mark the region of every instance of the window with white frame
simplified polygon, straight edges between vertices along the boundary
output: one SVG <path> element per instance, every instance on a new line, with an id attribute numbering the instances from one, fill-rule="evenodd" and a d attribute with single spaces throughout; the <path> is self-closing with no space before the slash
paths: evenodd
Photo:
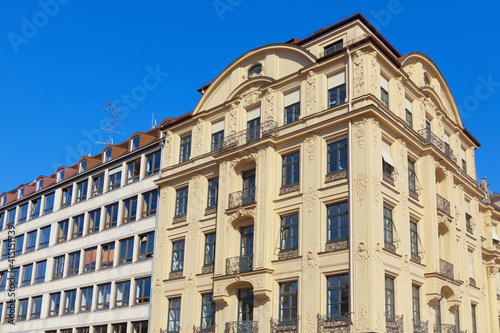
<path id="1" fill-rule="evenodd" d="M 133 151 L 139 148 L 140 138 L 140 136 L 134 136 L 136 137 L 132 138 L 130 146 L 130 151 Z"/>
<path id="2" fill-rule="evenodd" d="M 285 125 L 299 120 L 300 114 L 300 89 L 287 93 L 284 97 L 285 104 L 284 113 L 284 123 Z"/>
<path id="3" fill-rule="evenodd" d="M 329 76 L 327 81 L 328 87 L 328 108 L 332 108 L 339 105 L 344 104 L 346 99 L 345 71 L 343 71 L 330 76 Z"/>
<path id="4" fill-rule="evenodd" d="M 38 191 L 42 189 L 43 187 L 43 179 L 39 179 L 41 180 L 38 180 L 36 190 Z"/>
<path id="5" fill-rule="evenodd" d="M 65 169 L 61 170 L 57 173 L 57 182 L 61 182 L 64 178 L 64 170 Z"/>
<path id="6" fill-rule="evenodd" d="M 108 148 L 107 151 L 106 149 L 103 155 L 103 163 L 105 163 L 111 160 L 112 152 L 112 148 Z"/>
<path id="7" fill-rule="evenodd" d="M 412 102 L 407 98 L 405 98 L 405 106 L 406 124 L 411 128 L 413 128 L 413 123 L 412 106 Z"/>
<path id="8" fill-rule="evenodd" d="M 389 88 L 388 81 L 385 77 L 381 75 L 380 79 L 381 91 L 381 99 L 382 105 L 386 107 L 387 108 L 389 108 Z"/>
<path id="9" fill-rule="evenodd" d="M 212 124 L 212 128 L 211 147 L 211 151 L 215 151 L 221 148 L 223 142 L 224 136 L 224 130 L 225 122 L 226 121 L 222 120 Z"/>
<path id="10" fill-rule="evenodd" d="M 79 167 L 79 173 L 81 173 L 85 171 L 86 171 L 87 164 L 87 160 L 84 160 L 80 162 Z"/>

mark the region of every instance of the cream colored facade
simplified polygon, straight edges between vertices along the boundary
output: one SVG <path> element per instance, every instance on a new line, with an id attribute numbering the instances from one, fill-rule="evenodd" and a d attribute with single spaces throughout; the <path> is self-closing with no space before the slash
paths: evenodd
<path id="1" fill-rule="evenodd" d="M 218 332 L 289 332 L 434 332 L 452 332 L 456 329 L 469 332 L 499 332 L 497 291 L 495 285 L 499 256 L 496 228 L 500 217 L 499 209 L 485 201 L 476 181 L 474 152 L 480 145 L 464 128 L 452 95 L 438 67 L 426 56 L 416 51 L 403 57 L 359 14 L 300 41 L 268 45 L 252 50 L 235 60 L 203 91 L 203 96 L 193 113 L 163 125 L 165 141 L 161 179 L 156 182 L 161 189 L 155 260 L 150 332 L 189 332 L 200 329 Z M 296 285 L 297 320 L 291 320 L 288 326 L 271 325 L 271 320 L 280 321 L 280 290 L 287 282 Z M 348 207 L 348 236 L 328 238 L 328 208 L 346 202 Z M 343 169 L 328 173 L 328 151 L 332 143 L 347 141 L 348 162 Z M 282 220 L 293 215 L 297 221 L 298 242 L 288 251 L 282 251 Z M 326 306 L 334 293 L 328 287 L 339 275 L 348 298 L 341 311 Z M 212 297 L 215 307 L 215 327 L 202 327 L 202 300 L 204 296 Z M 216 233 L 214 265 L 205 265 L 206 236 Z M 209 181 L 218 178 L 217 206 L 207 209 Z M 298 100 L 300 104 L 300 116 L 285 124 L 285 108 Z M 299 166 L 299 176 L 295 173 L 283 183 L 284 162 Z M 329 90 L 343 85 L 346 91 L 344 100 L 342 93 L 329 102 Z M 212 136 L 223 128 L 223 144 L 212 147 Z M 324 49 L 341 40 L 343 44 L 327 56 Z M 253 227 L 253 248 L 248 245 L 249 228 Z M 348 315 L 330 320 L 322 316 L 337 314 Z M 413 182 L 409 167 L 413 162 L 416 176 Z M 261 127 L 252 127 L 258 117 Z M 419 236 L 410 230 L 412 222 Z"/>

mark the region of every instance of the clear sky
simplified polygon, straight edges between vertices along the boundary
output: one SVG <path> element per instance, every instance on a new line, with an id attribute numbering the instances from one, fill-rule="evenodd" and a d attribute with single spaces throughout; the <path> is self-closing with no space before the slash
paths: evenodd
<path id="1" fill-rule="evenodd" d="M 461 112 L 464 124 L 483 145 L 476 154 L 478 177 L 487 176 L 493 191 L 500 192 L 499 155 L 500 107 L 500 44 L 498 40 L 500 29 L 500 1 L 418 1 L 412 0 L 368 1 L 264 1 L 260 0 L 142 1 L 118 0 L 98 1 L 56 0 L 26 1 L 4 0 L 0 8 L 0 159 L 0 193 L 11 190 L 40 176 L 53 174 L 58 166 L 75 164 L 82 154 L 98 154 L 105 147 L 95 141 L 107 141 L 107 134 L 100 129 L 107 116 L 103 111 L 108 100 L 127 116 L 116 130 L 125 133 L 113 135 L 115 144 L 127 140 L 135 131 L 146 131 L 151 128 L 153 114 L 158 123 L 166 117 L 174 117 L 193 110 L 201 96 L 197 91 L 203 82 L 214 78 L 237 57 L 256 47 L 300 37 L 358 10 L 403 54 L 415 51 L 423 52 L 437 64 L 449 85 Z"/>

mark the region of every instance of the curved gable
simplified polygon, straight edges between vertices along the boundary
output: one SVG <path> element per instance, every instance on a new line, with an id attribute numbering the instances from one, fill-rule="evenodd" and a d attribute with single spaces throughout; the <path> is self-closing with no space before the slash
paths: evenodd
<path id="1" fill-rule="evenodd" d="M 307 66 L 315 62 L 316 58 L 310 53 L 302 48 L 295 45 L 287 44 L 272 44 L 251 50 L 238 58 L 219 74 L 216 79 L 212 82 L 206 91 L 193 112 L 193 115 L 203 110 L 207 110 L 215 107 L 234 97 L 237 91 L 241 91 L 241 87 L 247 85 L 244 83 L 253 81 L 255 82 L 264 80 L 270 82 L 280 79 L 294 73 Z M 257 64 L 262 65 L 262 70 L 259 75 L 248 78 L 248 71 Z"/>
<path id="2" fill-rule="evenodd" d="M 419 52 L 413 52 L 407 55 L 406 55 L 402 62 L 402 66 L 406 72 L 408 72 L 411 78 L 422 90 L 426 92 L 428 96 L 432 98 L 448 117 L 461 127 L 463 128 L 463 124 L 456 104 L 454 98 L 446 81 L 440 70 L 430 58 L 424 54 Z M 429 79 L 428 83 L 424 82 L 424 74 Z"/>

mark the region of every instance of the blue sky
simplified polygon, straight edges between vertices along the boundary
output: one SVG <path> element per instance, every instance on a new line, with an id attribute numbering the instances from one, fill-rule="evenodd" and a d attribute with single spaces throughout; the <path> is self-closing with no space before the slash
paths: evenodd
<path id="1" fill-rule="evenodd" d="M 359 9 L 402 54 L 414 51 L 423 52 L 433 59 L 445 77 L 460 108 L 464 124 L 483 145 L 476 154 L 478 177 L 488 176 L 492 191 L 500 192 L 499 155 L 499 144 L 500 68 L 498 57 L 500 47 L 498 40 L 500 3 L 496 2 L 426 1 L 397 0 L 383 1 L 271 1 L 251 0 L 181 1 L 116 1 L 88 2 L 73 0 L 14 1 L 4 0 L 0 14 L 0 129 L 2 136 L 0 147 L 0 193 L 10 190 L 39 176 L 52 174 L 57 166 L 74 164 L 82 154 L 97 154 L 105 147 L 94 142 L 107 140 L 107 134 L 100 130 L 107 115 L 102 111 L 111 100 L 126 116 L 121 127 L 115 129 L 126 134 L 113 136 L 115 143 L 127 140 L 133 132 L 150 130 L 153 113 L 158 123 L 166 117 L 175 117 L 194 109 L 201 95 L 197 91 L 202 83 L 216 77 L 225 67 L 242 54 L 256 47 L 300 37 Z"/>

